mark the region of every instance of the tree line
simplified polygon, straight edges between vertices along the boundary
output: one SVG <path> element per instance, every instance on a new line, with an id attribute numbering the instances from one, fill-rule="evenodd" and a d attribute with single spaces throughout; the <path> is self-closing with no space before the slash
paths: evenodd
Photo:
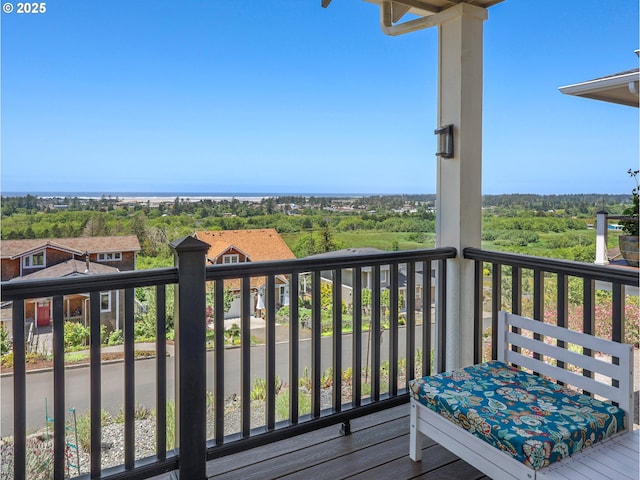
<path id="1" fill-rule="evenodd" d="M 348 247 L 337 239 L 337 234 L 352 232 L 404 232 L 406 237 L 418 241 L 425 234 L 435 233 L 435 212 L 433 208 L 434 195 L 397 195 L 348 198 L 342 197 L 311 197 L 293 196 L 271 197 L 253 201 L 242 201 L 234 198 L 217 201 L 210 199 L 194 201 L 178 197 L 173 201 L 153 206 L 148 202 L 128 204 L 116 198 L 104 196 L 98 199 L 81 199 L 74 197 L 42 198 L 29 195 L 21 197 L 2 197 L 2 239 L 57 238 L 132 234 L 138 236 L 142 249 L 141 255 L 148 257 L 169 257 L 169 242 L 199 230 L 231 230 L 255 228 L 274 228 L 280 233 L 299 234 L 293 249 L 298 257 Z M 567 248 L 579 244 L 589 247 L 592 236 L 581 234 L 594 219 L 597 211 L 604 207 L 613 214 L 625 208 L 625 197 L 621 195 L 502 195 L 484 197 L 482 236 L 484 241 L 516 251 L 544 240 L 550 248 Z"/>

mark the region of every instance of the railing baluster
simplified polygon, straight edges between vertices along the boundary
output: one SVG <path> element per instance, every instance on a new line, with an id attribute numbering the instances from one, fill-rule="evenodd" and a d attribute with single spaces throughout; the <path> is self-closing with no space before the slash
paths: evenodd
<path id="1" fill-rule="evenodd" d="M 519 266 L 512 265 L 512 271 L 511 308 L 514 314 L 520 315 L 522 311 L 522 270 Z M 520 329 L 515 329 L 516 333 L 519 333 Z"/>
<path id="2" fill-rule="evenodd" d="M 133 468 L 135 457 L 135 365 L 134 310 L 134 304 L 135 294 L 133 289 L 129 288 L 124 291 L 125 300 L 124 341 L 124 416 L 125 418 L 124 427 L 125 469 Z M 119 296 L 119 290 L 114 293 Z"/>
<path id="3" fill-rule="evenodd" d="M 312 386 L 312 417 L 316 418 L 320 417 L 321 407 L 320 382 L 321 384 L 321 272 L 318 270 L 313 272 L 312 289 Z"/>
<path id="4" fill-rule="evenodd" d="M 559 273 L 557 276 L 557 325 L 566 329 L 568 325 L 568 278 L 566 274 Z M 562 348 L 566 348 L 566 344 L 563 340 L 558 340 L 557 345 Z M 557 363 L 558 367 L 565 368 L 565 362 L 558 359 Z"/>
<path id="5" fill-rule="evenodd" d="M 90 405 L 90 426 L 91 431 L 90 436 L 91 478 L 99 478 L 101 471 L 101 457 L 102 427 L 101 423 L 102 419 L 101 390 L 101 354 L 100 331 L 100 310 L 101 306 L 100 297 L 100 292 L 95 291 L 90 293 Z"/>
<path id="6" fill-rule="evenodd" d="M 251 277 L 243 277 L 242 281 L 241 302 L 242 300 L 241 313 L 241 433 L 243 438 L 248 438 L 250 434 L 251 422 L 250 402 L 251 384 L 251 364 L 250 325 L 251 303 L 252 300 L 250 283 Z"/>
<path id="7" fill-rule="evenodd" d="M 275 307 L 276 303 L 275 284 L 275 276 L 270 274 L 267 278 L 266 307 L 266 330 L 265 334 L 266 348 L 266 418 L 267 431 L 275 429 L 275 398 L 276 394 L 275 390 L 276 376 L 276 346 Z"/>
<path id="8" fill-rule="evenodd" d="M 443 259 L 438 261 L 437 293 L 438 299 L 437 317 L 436 321 L 438 328 L 437 347 L 436 351 L 438 356 L 436 370 L 439 373 L 445 372 L 446 367 L 446 294 L 447 290 L 446 285 L 447 279 L 446 260 Z"/>
<path id="9" fill-rule="evenodd" d="M 167 395 L 166 388 L 167 390 L 166 344 L 166 285 L 158 285 L 156 288 L 156 413 L 156 445 L 157 455 L 160 460 L 166 459 L 166 425 L 167 421 L 166 414 Z"/>
<path id="10" fill-rule="evenodd" d="M 362 271 L 359 266 L 353 269 L 353 299 L 352 303 L 353 307 L 352 362 L 352 406 L 357 407 L 361 406 L 362 395 Z"/>
<path id="11" fill-rule="evenodd" d="M 432 261 L 425 261 L 423 264 L 423 301 L 422 310 L 423 314 L 422 331 L 422 364 L 421 373 L 423 377 L 431 375 L 432 369 L 431 361 L 432 343 L 432 310 L 431 306 L 432 302 Z"/>
<path id="12" fill-rule="evenodd" d="M 53 357 L 54 365 L 53 370 L 54 392 L 54 404 L 53 408 L 54 428 L 54 463 L 53 467 L 54 478 L 62 480 L 65 476 L 66 445 L 65 424 L 65 382 L 64 337 L 64 311 L 63 296 L 57 295 L 53 297 Z"/>
<path id="13" fill-rule="evenodd" d="M 595 320 L 595 281 L 587 276 L 583 281 L 583 301 L 584 305 L 583 314 L 583 332 L 589 334 L 594 334 Z M 588 348 L 583 348 L 583 355 L 590 356 L 592 355 L 592 350 Z M 583 368 L 583 376 L 592 377 L 593 373 L 589 370 Z M 585 394 L 589 394 L 589 392 L 584 392 Z"/>
<path id="14" fill-rule="evenodd" d="M 500 264 L 496 263 L 492 263 L 492 305 L 491 326 L 492 330 L 491 335 L 491 359 L 496 360 L 498 355 L 497 346 L 498 324 L 498 313 L 501 309 L 502 299 L 502 268 Z"/>
<path id="15" fill-rule="evenodd" d="M 340 412 L 342 403 L 341 392 L 342 394 L 342 269 L 336 269 L 333 273 L 333 338 L 333 388 L 332 392 L 333 398 L 333 406 L 334 412 Z"/>
<path id="16" fill-rule="evenodd" d="M 216 445 L 222 445 L 224 441 L 224 419 L 225 405 L 224 398 L 225 394 L 224 389 L 225 370 L 224 319 L 224 293 L 225 288 L 223 280 L 215 280 L 215 319 L 214 332 L 215 330 L 214 343 L 215 348 L 214 355 L 214 380 L 215 424 L 215 441 Z"/>
<path id="17" fill-rule="evenodd" d="M 290 423 L 295 426 L 298 422 L 299 412 L 299 314 L 299 273 L 295 272 L 290 275 L 289 303 L 290 313 L 289 344 L 289 409 Z"/>
<path id="18" fill-rule="evenodd" d="M 390 278 L 389 280 L 390 300 L 389 345 L 389 392 L 391 396 L 396 396 L 398 392 L 398 313 L 399 308 L 398 287 L 398 275 L 399 271 L 397 262 L 390 265 Z"/>
<path id="19" fill-rule="evenodd" d="M 405 306 L 406 306 L 406 356 L 405 381 L 404 389 L 408 388 L 408 382 L 415 378 L 415 360 L 416 338 L 415 331 L 416 327 L 415 314 L 416 303 L 415 301 L 416 293 L 415 262 L 407 262 L 407 282 Z"/>
<path id="20" fill-rule="evenodd" d="M 623 343 L 625 338 L 625 327 L 624 308 L 625 298 L 623 289 L 621 284 L 615 281 L 612 285 L 612 340 L 618 342 Z M 619 387 L 619 379 L 612 379 L 612 386 Z M 612 363 L 619 365 L 619 358 L 612 358 Z"/>
<path id="21" fill-rule="evenodd" d="M 538 268 L 533 268 L 533 318 L 542 322 L 544 321 L 544 272 Z M 534 351 L 533 357 L 537 359 L 542 359 L 542 355 Z M 534 339 L 538 340 L 542 340 L 542 336 L 539 334 L 534 334 Z"/>
<path id="22" fill-rule="evenodd" d="M 474 364 L 478 364 L 482 362 L 483 346 L 483 298 L 484 294 L 483 283 L 483 262 L 477 259 L 474 263 L 474 347 L 473 360 Z"/>
<path id="23" fill-rule="evenodd" d="M 14 364 L 14 379 L 13 411 L 14 429 L 13 433 L 14 441 L 13 449 L 14 455 L 14 474 L 16 479 L 22 479 L 26 477 L 26 408 L 22 407 L 26 405 L 26 349 L 24 300 L 20 299 L 13 302 L 12 322 L 13 342 Z"/>
<path id="24" fill-rule="evenodd" d="M 519 315 L 522 310 L 522 269 L 512 264 L 511 269 L 512 280 L 511 297 L 512 312 Z M 512 331 L 517 334 L 520 334 L 520 327 L 513 327 Z M 521 348 L 518 346 L 512 346 L 512 351 L 520 352 Z"/>
<path id="25" fill-rule="evenodd" d="M 380 354 L 381 332 L 381 325 L 380 321 L 381 313 L 381 296 L 380 273 L 380 265 L 374 265 L 372 270 L 373 274 L 373 279 L 371 300 L 372 304 L 370 331 L 369 337 L 371 358 L 371 400 L 375 402 L 380 400 Z"/>
<path id="26" fill-rule="evenodd" d="M 623 343 L 625 336 L 625 297 L 622 285 L 618 282 L 613 282 L 612 287 L 612 341 Z"/>

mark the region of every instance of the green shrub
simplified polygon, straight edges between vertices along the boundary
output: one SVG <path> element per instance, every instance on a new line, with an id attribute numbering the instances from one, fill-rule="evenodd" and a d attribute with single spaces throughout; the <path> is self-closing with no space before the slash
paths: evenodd
<path id="1" fill-rule="evenodd" d="M 76 418 L 76 425 L 78 437 L 79 448 L 83 449 L 86 453 L 90 451 L 91 441 L 91 423 L 90 412 L 86 412 Z M 101 425 L 104 426 L 109 422 L 109 416 L 107 412 L 103 410 L 101 412 Z"/>
<path id="2" fill-rule="evenodd" d="M 4 356 L 8 354 L 12 347 L 12 343 L 9 337 L 9 331 L 3 326 L 5 325 L 0 324 L 0 355 Z"/>
<path id="3" fill-rule="evenodd" d="M 134 337 L 138 340 L 145 339 L 155 339 L 156 335 L 156 322 L 155 317 L 149 314 L 137 315 L 134 324 Z"/>
<path id="4" fill-rule="evenodd" d="M 14 364 L 14 357 L 13 350 L 5 355 L 1 356 L 0 363 L 3 368 L 13 368 Z"/>
<path id="5" fill-rule="evenodd" d="M 123 343 L 123 331 L 118 329 L 113 331 L 109 334 L 107 341 L 107 345 L 110 346 L 118 345 Z"/>
<path id="6" fill-rule="evenodd" d="M 312 313 L 310 308 L 300 308 L 299 311 L 299 320 L 302 326 L 307 328 L 311 328 L 311 325 Z"/>
<path id="7" fill-rule="evenodd" d="M 142 420 L 154 417 L 155 416 L 152 410 L 142 405 L 136 405 L 134 412 L 134 420 Z M 125 419 L 125 416 L 123 408 L 121 408 L 117 416 L 112 419 L 116 423 L 124 423 Z"/>
<path id="8" fill-rule="evenodd" d="M 79 323 L 73 322 L 64 322 L 64 342 L 65 348 L 83 346 L 89 345 L 88 344 L 90 332 L 90 329 Z"/>
<path id="9" fill-rule="evenodd" d="M 106 345 L 108 341 L 109 335 L 106 324 L 105 326 L 103 323 L 100 327 L 100 342 L 102 345 Z"/>
<path id="10" fill-rule="evenodd" d="M 328 388 L 332 386 L 333 384 L 333 370 L 332 368 L 328 368 L 325 372 L 321 374 L 320 385 L 321 388 Z"/>
<path id="11" fill-rule="evenodd" d="M 288 305 L 286 306 L 282 306 L 276 313 L 276 321 L 281 324 L 287 324 L 289 323 L 290 313 L 290 309 Z"/>
<path id="12" fill-rule="evenodd" d="M 206 330 L 206 341 L 209 342 L 213 342 L 215 339 L 215 330 L 208 328 Z"/>
<path id="13" fill-rule="evenodd" d="M 169 401 L 166 405 L 166 449 L 171 450 L 175 449 L 176 445 L 175 417 L 175 402 Z"/>
<path id="14" fill-rule="evenodd" d="M 267 387 L 266 380 L 260 378 L 256 378 L 250 396 L 252 400 L 265 401 L 267 396 Z M 277 395 L 282 388 L 282 382 L 280 378 L 276 375 L 275 382 L 275 391 Z"/>
<path id="15" fill-rule="evenodd" d="M 303 375 L 299 378 L 298 383 L 299 387 L 304 388 L 308 391 L 310 392 L 312 389 L 312 380 L 309 374 L 308 368 L 309 367 L 305 366 L 303 371 Z"/>
<path id="16" fill-rule="evenodd" d="M 240 338 L 241 334 L 240 327 L 235 323 L 233 323 L 230 328 L 225 331 L 225 343 L 232 345 L 236 345 L 240 343 Z"/>
<path id="17" fill-rule="evenodd" d="M 275 400 L 276 420 L 279 421 L 285 420 L 289 418 L 289 389 L 282 389 L 277 395 Z M 311 396 L 309 393 L 299 392 L 298 401 L 298 414 L 303 415 L 310 414 L 311 410 Z"/>

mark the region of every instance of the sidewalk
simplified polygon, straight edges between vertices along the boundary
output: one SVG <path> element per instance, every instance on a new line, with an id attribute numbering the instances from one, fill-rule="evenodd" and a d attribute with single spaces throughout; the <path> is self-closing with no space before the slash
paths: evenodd
<path id="1" fill-rule="evenodd" d="M 51 326 L 39 327 L 37 334 L 34 330 L 34 337 L 32 343 L 32 351 L 49 355 L 53 354 L 53 335 Z M 266 320 L 256 317 L 251 317 L 250 322 L 251 336 L 256 338 L 260 342 L 264 342 L 266 338 Z M 284 325 L 276 324 L 276 342 L 284 342 L 289 340 L 289 325 Z M 135 343 L 135 351 L 154 351 L 156 347 L 154 342 Z M 124 347 L 121 343 L 120 345 L 108 346 L 103 345 L 101 348 L 101 353 L 124 352 Z M 240 325 L 241 321 L 240 317 L 224 320 L 225 330 L 229 329 L 235 324 Z M 311 333 L 308 329 L 299 329 L 299 336 L 301 339 L 310 337 Z M 170 356 L 174 356 L 174 345 L 171 343 L 167 343 L 167 352 Z M 84 352 L 84 350 L 78 352 Z"/>

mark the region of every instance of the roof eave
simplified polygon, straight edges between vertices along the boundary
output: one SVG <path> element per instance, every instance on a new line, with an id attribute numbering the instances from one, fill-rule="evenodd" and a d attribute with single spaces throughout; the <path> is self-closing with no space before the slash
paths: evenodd
<path id="1" fill-rule="evenodd" d="M 635 107 L 639 107 L 638 86 L 640 79 L 640 71 L 634 71 L 616 75 L 595 79 L 588 81 L 570 85 L 559 87 L 560 92 L 564 94 L 593 99 Z"/>

